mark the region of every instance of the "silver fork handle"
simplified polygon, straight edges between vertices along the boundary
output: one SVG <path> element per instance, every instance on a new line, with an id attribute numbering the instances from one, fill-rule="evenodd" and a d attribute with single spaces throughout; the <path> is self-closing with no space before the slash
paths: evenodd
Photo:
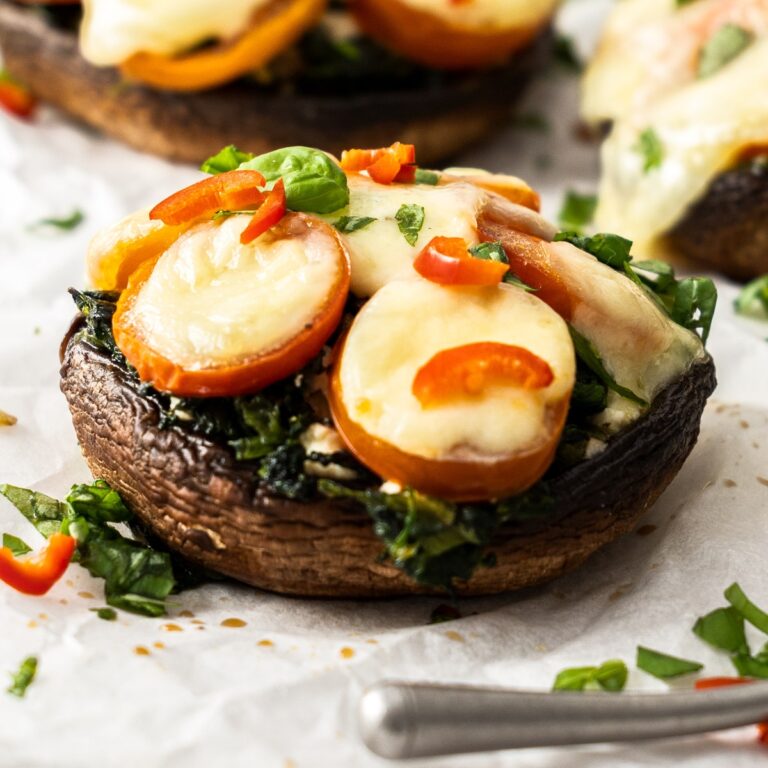
<path id="1" fill-rule="evenodd" d="M 668 738 L 733 728 L 768 720 L 768 683 L 758 683 L 711 690 L 664 694 L 544 693 L 487 688 L 384 682 L 374 686 L 364 693 L 359 708 L 360 729 L 363 740 L 370 750 L 382 757 L 400 759 L 511 749 Z"/>

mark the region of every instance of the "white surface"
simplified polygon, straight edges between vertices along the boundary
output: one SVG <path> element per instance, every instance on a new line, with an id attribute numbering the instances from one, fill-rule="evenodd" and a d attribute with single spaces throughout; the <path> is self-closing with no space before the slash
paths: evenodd
<path id="1" fill-rule="evenodd" d="M 365 603 L 292 600 L 231 585 L 213 586 L 180 595 L 172 618 L 157 621 L 121 614 L 118 623 L 103 622 L 86 608 L 104 605 L 100 585 L 76 565 L 48 596 L 34 600 L 0 588 L 0 678 L 31 652 L 40 656 L 39 676 L 23 701 L 0 693 L 0 766 L 188 768 L 217 765 L 269 768 L 373 768 L 388 764 L 370 757 L 356 739 L 353 710 L 363 686 L 386 677 L 484 683 L 547 689 L 559 668 L 621 657 L 632 667 L 637 643 L 706 662 L 706 674 L 731 674 L 727 660 L 709 650 L 689 631 L 695 617 L 723 603 L 722 590 L 736 578 L 756 601 L 768 604 L 766 570 L 768 488 L 756 479 L 767 476 L 768 416 L 768 326 L 735 320 L 729 307 L 736 290 L 721 281 L 722 299 L 710 346 L 719 366 L 720 387 L 704 418 L 701 441 L 682 472 L 645 521 L 659 528 L 648 536 L 631 535 L 605 550 L 577 573 L 543 589 L 500 598 L 466 601 L 460 606 L 467 618 L 449 624 L 426 626 L 431 609 L 440 601 L 423 599 Z M 64 401 L 58 391 L 57 343 L 74 311 L 65 288 L 83 283 L 83 257 L 89 235 L 133 209 L 151 203 L 197 176 L 194 171 L 142 156 L 94 137 L 46 110 L 32 127 L 0 116 L 0 408 L 19 416 L 17 426 L 0 430 L 0 480 L 59 495 L 89 476 L 76 445 Z M 595 149 L 572 143 L 575 80 L 547 77 L 530 98 L 531 110 L 548 102 L 554 131 L 542 136 L 512 129 L 490 144 L 461 158 L 462 163 L 518 173 L 542 187 L 549 214 L 556 212 L 564 186 L 595 188 Z M 753 728 L 722 735 L 655 744 L 521 752 L 450 759 L 411 765 L 495 767 L 764 766 L 766 753 L 755 744 Z M 48 215 L 68 215 L 77 206 L 88 218 L 75 232 L 45 235 L 26 231 L 26 224 Z M 36 535 L 5 502 L 0 507 L 0 529 L 38 543 Z M 566 14 L 593 29 L 600 3 L 576 0 Z M 665 685 L 633 670 L 629 688 L 663 690 Z M 245 619 L 247 627 L 230 630 L 219 625 L 227 616 Z M 537 170 L 537 156 L 558 154 L 549 170 Z M 134 655 L 137 644 L 152 650 L 148 657 Z M 191 610 L 202 625 L 176 615 Z M 169 621 L 184 629 L 180 633 L 163 630 Z M 344 659 L 341 648 L 352 648 L 354 656 Z"/>

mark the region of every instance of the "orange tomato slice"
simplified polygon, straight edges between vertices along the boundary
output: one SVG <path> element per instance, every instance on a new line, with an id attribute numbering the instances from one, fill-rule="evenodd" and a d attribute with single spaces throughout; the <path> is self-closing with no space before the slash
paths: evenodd
<path id="1" fill-rule="evenodd" d="M 550 385 L 554 377 L 551 367 L 542 359 L 525 348 L 496 342 L 480 342 L 442 350 L 419 369 L 413 381 L 412 392 L 425 408 L 452 402 L 459 398 L 470 396 L 479 397 L 490 386 L 511 386 L 526 389 L 540 389 Z"/>
<path id="2" fill-rule="evenodd" d="M 414 268 L 419 274 L 433 282 L 445 285 L 490 286 L 498 284 L 509 269 L 508 265 L 500 262 L 475 258 L 469 253 L 466 241 L 460 238 L 434 237 L 417 256 L 413 263 Z"/>
<path id="3" fill-rule="evenodd" d="M 242 216 L 198 225 L 159 259 L 146 262 L 133 274 L 127 289 L 122 293 L 112 322 L 116 343 L 143 381 L 151 383 L 158 390 L 189 397 L 235 396 L 256 391 L 296 372 L 318 354 L 340 321 L 349 289 L 350 269 L 347 252 L 334 228 L 306 214 L 290 213 L 277 225 L 248 245 L 232 246 L 244 225 Z"/>
<path id="4" fill-rule="evenodd" d="M 297 40 L 324 12 L 328 0 L 274 0 L 254 15 L 249 29 L 236 39 L 198 52 L 172 57 L 149 53 L 137 53 L 121 65 L 121 71 L 127 77 L 160 89 L 175 91 L 196 91 L 220 86 L 263 66 Z"/>

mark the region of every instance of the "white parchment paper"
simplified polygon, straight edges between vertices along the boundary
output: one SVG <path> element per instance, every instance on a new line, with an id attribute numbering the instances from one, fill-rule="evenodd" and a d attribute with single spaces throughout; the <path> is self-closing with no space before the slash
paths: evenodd
<path id="1" fill-rule="evenodd" d="M 353 717 L 363 687 L 384 678 L 493 684 L 547 689 L 560 668 L 620 657 L 632 667 L 637 643 L 705 662 L 707 674 L 731 674 L 727 660 L 706 648 L 689 630 L 696 617 L 722 604 L 722 590 L 736 579 L 759 603 L 768 604 L 768 342 L 768 326 L 737 319 L 730 309 L 736 288 L 720 279 L 721 302 L 710 343 L 721 385 L 704 416 L 700 443 L 676 480 L 644 521 L 644 535 L 633 534 L 603 551 L 581 570 L 545 588 L 516 595 L 462 602 L 465 619 L 429 627 L 428 618 L 438 599 L 361 602 L 293 600 L 225 583 L 182 594 L 166 620 L 150 620 L 121 613 L 118 622 L 104 622 L 87 609 L 104 605 L 101 584 L 76 565 L 47 596 L 34 600 L 0 587 L 0 681 L 28 654 L 40 656 L 39 676 L 22 701 L 0 692 L 0 766 L 191 768 L 214 765 L 303 768 L 384 766 L 359 743 Z M 33 126 L 0 116 L 0 408 L 19 417 L 17 426 L 0 429 L 0 480 L 63 496 L 71 484 L 88 478 L 58 386 L 57 346 L 74 310 L 65 288 L 82 284 L 86 242 L 96 230 L 198 178 L 197 171 L 144 156 L 104 140 L 44 108 Z M 555 215 L 566 186 L 593 192 L 597 173 L 596 148 L 574 141 L 576 80 L 562 73 L 546 73 L 529 96 L 526 111 L 547 113 L 551 130 L 541 134 L 513 127 L 486 146 L 467 153 L 460 162 L 520 174 L 543 191 L 546 212 Z M 766 752 L 755 744 L 752 728 L 723 734 L 648 745 L 512 752 L 412 764 L 483 767 L 755 766 L 765 764 Z M 563 10 L 562 24 L 588 48 L 607 4 L 604 0 L 574 0 Z M 28 224 L 47 216 L 67 216 L 75 207 L 86 212 L 85 223 L 69 234 L 28 231 Z M 0 529 L 38 543 L 36 535 L 5 502 L 0 505 Z M 633 670 L 628 687 L 664 691 L 664 684 Z M 244 627 L 221 626 L 227 618 L 242 619 Z"/>

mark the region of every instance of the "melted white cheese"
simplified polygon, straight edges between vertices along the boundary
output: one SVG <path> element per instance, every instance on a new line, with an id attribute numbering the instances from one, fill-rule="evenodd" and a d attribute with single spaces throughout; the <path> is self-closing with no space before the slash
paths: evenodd
<path id="1" fill-rule="evenodd" d="M 173 244 L 162 256 L 139 293 L 131 312 L 133 323 L 155 351 L 188 370 L 234 364 L 276 348 L 302 331 L 306 323 L 312 322 L 326 302 L 338 276 L 337 250 L 326 234 L 312 229 L 302 237 L 272 238 L 269 233 L 246 245 L 240 243 L 240 235 L 250 220 L 250 216 L 233 216 L 220 224 L 210 222 L 196 226 Z"/>
<path id="2" fill-rule="evenodd" d="M 433 459 L 466 455 L 490 457 L 503 456 L 536 444 L 546 429 L 547 406 L 566 397 L 573 385 L 575 372 L 574 354 L 568 330 L 562 319 L 537 298 L 505 283 L 493 288 L 446 288 L 416 277 L 387 284 L 367 303 L 355 319 L 344 346 L 339 375 L 344 403 L 350 418 L 364 428 L 366 432 L 412 454 Z M 486 341 L 522 346 L 548 362 L 555 376 L 551 386 L 536 391 L 500 386 L 489 389 L 482 396 L 424 409 L 411 390 L 416 372 L 441 350 Z"/>
<path id="3" fill-rule="evenodd" d="M 698 80 L 660 100 L 641 112 L 628 115 L 618 121 L 602 149 L 603 169 L 595 225 L 600 230 L 618 232 L 635 241 L 635 252 L 647 256 L 660 253 L 657 238 L 680 220 L 689 206 L 705 193 L 711 182 L 718 174 L 732 166 L 740 150 L 752 144 L 768 144 L 768 39 L 764 38 L 753 44 L 730 64 L 709 78 Z M 649 127 L 655 131 L 663 147 L 663 159 L 661 165 L 646 172 L 637 146 L 640 134 Z"/>
<path id="4" fill-rule="evenodd" d="M 208 39 L 225 40 L 238 36 L 246 29 L 254 12 L 268 5 L 274 0 L 83 0 L 84 14 L 80 36 L 81 49 L 84 57 L 92 63 L 103 66 L 118 65 L 137 53 L 144 52 L 170 56 L 186 51 Z"/>
<path id="5" fill-rule="evenodd" d="M 398 0 L 403 5 L 433 15 L 454 26 L 470 28 L 478 28 L 484 32 L 539 25 L 554 12 L 559 0 L 484 0 L 466 0 L 462 2 L 453 2 L 449 0 Z"/>
<path id="6" fill-rule="evenodd" d="M 352 292 L 361 297 L 368 297 L 392 280 L 413 274 L 412 262 L 416 256 L 434 236 L 463 237 L 470 245 L 478 243 L 476 214 L 488 194 L 471 184 L 459 183 L 441 187 L 399 184 L 387 185 L 377 184 L 364 175 L 349 174 L 350 202 L 348 208 L 323 218 L 332 222 L 344 216 L 370 217 L 376 220 L 364 228 L 342 236 L 349 249 L 352 265 Z M 415 245 L 410 246 L 399 229 L 395 216 L 400 207 L 405 204 L 422 206 L 425 210 L 425 220 Z"/>

